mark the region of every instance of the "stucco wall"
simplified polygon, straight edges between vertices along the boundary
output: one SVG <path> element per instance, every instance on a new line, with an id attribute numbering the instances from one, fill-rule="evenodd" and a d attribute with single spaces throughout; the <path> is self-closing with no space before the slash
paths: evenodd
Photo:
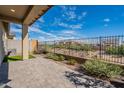
<path id="1" fill-rule="evenodd" d="M 5 55 L 4 46 L 4 40 L 3 42 L 4 38 L 3 36 L 4 32 L 4 28 L 1 22 L 0 23 L 0 66 L 2 62 Z"/>
<path id="2" fill-rule="evenodd" d="M 29 46 L 32 46 L 32 51 L 37 51 L 38 49 L 38 41 L 36 40 L 31 40 L 30 44 L 32 44 Z"/>
<path id="3" fill-rule="evenodd" d="M 17 54 L 17 55 L 21 55 L 22 51 L 22 41 L 20 40 L 12 40 L 8 39 L 7 41 L 6 39 L 6 48 L 9 49 L 15 49 Z M 30 40 L 29 43 L 29 52 L 34 52 L 32 51 L 36 50 L 36 46 L 37 46 L 36 42 L 38 41 L 35 40 Z"/>
<path id="4" fill-rule="evenodd" d="M 8 40 L 10 39 L 6 40 L 6 46 L 7 50 L 10 49 L 16 49 L 16 52 L 19 54 L 21 54 L 22 49 L 21 46 L 21 41 L 19 40 Z"/>

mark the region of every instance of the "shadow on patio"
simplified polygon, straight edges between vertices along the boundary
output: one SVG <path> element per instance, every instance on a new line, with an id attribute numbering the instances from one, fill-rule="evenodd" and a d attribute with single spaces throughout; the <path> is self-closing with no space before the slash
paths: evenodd
<path id="1" fill-rule="evenodd" d="M 12 88 L 9 86 L 5 84 L 12 80 L 8 79 L 9 71 L 9 63 L 2 63 L 0 69 L 0 87 L 3 86 L 1 87 L 8 88 Z"/>

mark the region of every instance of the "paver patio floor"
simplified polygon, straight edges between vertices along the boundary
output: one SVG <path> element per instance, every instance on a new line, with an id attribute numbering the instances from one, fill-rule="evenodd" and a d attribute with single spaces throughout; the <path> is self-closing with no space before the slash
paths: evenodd
<path id="1" fill-rule="evenodd" d="M 3 63 L 0 68 L 0 83 L 2 83 L 3 87 L 21 88 L 68 88 L 81 87 L 85 88 L 86 87 L 113 87 L 109 82 L 103 81 L 86 75 L 82 73 L 80 73 L 76 71 L 74 71 L 68 68 L 67 66 L 63 65 L 57 63 L 52 60 L 46 59 L 41 56 L 37 56 L 36 58 L 23 61 L 13 62 L 7 63 Z"/>
<path id="2" fill-rule="evenodd" d="M 64 66 L 58 64 L 54 62 L 51 62 L 51 61 L 40 56 L 41 57 L 37 57 L 33 59 L 23 61 L 15 62 L 10 62 L 9 64 L 3 63 L 1 67 L 0 73 L 2 74 L 2 77 L 0 76 L 1 79 L 4 80 L 7 78 L 8 78 L 7 85 L 9 87 L 16 87 L 14 88 L 19 87 L 19 88 L 22 87 L 36 87 L 34 88 L 42 87 L 46 87 L 44 88 L 51 87 L 56 87 L 56 88 L 60 87 L 64 88 L 69 87 L 75 87 L 65 76 L 65 71 L 69 71 L 73 72 L 73 71 Z"/>

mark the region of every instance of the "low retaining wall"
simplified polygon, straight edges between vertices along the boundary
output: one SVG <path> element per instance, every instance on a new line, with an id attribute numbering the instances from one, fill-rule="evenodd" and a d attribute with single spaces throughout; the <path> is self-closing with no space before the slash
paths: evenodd
<path id="1" fill-rule="evenodd" d="M 81 64 L 86 62 L 87 59 L 77 57 L 73 56 L 66 55 L 62 54 L 54 53 L 58 55 L 62 55 L 67 59 L 71 59 L 71 58 L 76 60 L 77 62 Z"/>

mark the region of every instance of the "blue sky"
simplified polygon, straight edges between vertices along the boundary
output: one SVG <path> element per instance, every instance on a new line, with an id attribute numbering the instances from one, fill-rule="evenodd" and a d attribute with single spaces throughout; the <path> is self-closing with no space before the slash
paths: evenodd
<path id="1" fill-rule="evenodd" d="M 82 6 L 77 5 L 74 6 L 56 6 L 52 7 L 49 11 L 42 16 L 30 27 L 29 28 L 29 38 L 32 39 L 36 39 L 42 41 L 56 40 L 65 39 L 74 39 L 88 37 L 104 36 L 115 35 L 120 35 L 124 34 L 124 6 L 102 6 L 98 5 L 94 6 L 90 5 L 89 6 L 81 5 Z M 19 39 L 21 38 L 21 25 L 11 23 L 11 32 L 13 32 L 16 34 L 16 38 Z"/>

